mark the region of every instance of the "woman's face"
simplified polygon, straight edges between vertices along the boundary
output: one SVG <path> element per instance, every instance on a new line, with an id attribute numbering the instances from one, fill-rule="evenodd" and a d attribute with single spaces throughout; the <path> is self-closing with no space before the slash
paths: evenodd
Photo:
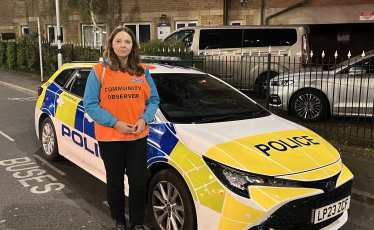
<path id="1" fill-rule="evenodd" d="M 114 38 L 112 42 L 112 46 L 115 53 L 119 58 L 127 58 L 130 53 L 132 49 L 133 44 L 131 36 L 127 33 L 123 31 L 117 33 Z"/>

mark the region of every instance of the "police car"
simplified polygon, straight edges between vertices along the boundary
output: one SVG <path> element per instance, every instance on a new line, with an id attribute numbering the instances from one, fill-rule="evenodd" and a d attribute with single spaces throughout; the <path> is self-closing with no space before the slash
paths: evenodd
<path id="1" fill-rule="evenodd" d="M 160 105 L 153 122 L 149 124 L 150 130 L 148 140 L 148 206 L 156 229 L 210 230 L 299 229 L 338 229 L 347 221 L 350 202 L 353 175 L 342 162 L 339 152 L 324 139 L 312 131 L 268 112 L 248 97 L 219 79 L 196 69 L 159 64 L 147 64 L 160 96 Z M 105 172 L 94 130 L 94 121 L 84 112 L 83 99 L 86 81 L 94 63 L 66 63 L 43 85 L 38 89 L 39 96 L 35 111 L 35 122 L 36 132 L 42 143 L 42 152 L 47 160 L 56 160 L 63 156 L 105 183 Z"/>

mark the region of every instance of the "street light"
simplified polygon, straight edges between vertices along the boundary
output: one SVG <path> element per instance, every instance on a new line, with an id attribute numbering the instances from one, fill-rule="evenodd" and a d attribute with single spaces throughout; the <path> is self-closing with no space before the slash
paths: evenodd
<path id="1" fill-rule="evenodd" d="M 58 51 L 57 59 L 58 61 L 58 69 L 60 69 L 62 65 L 62 59 L 61 44 L 62 40 L 61 33 L 60 19 L 59 14 L 59 0 L 56 0 L 56 13 L 57 29 L 57 33 Z"/>

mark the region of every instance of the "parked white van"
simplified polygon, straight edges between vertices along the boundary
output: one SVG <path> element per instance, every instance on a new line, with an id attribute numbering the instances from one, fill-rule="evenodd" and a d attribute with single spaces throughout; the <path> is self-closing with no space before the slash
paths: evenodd
<path id="1" fill-rule="evenodd" d="M 164 41 L 182 41 L 188 44 L 195 55 L 203 55 L 207 56 L 204 70 L 222 79 L 235 87 L 242 89 L 257 89 L 266 92 L 267 84 L 267 72 L 270 71 L 271 78 L 280 74 L 301 68 L 307 64 L 309 51 L 308 37 L 309 29 L 306 25 L 279 25 L 277 26 L 210 26 L 188 27 L 180 28 L 168 36 Z M 270 47 L 272 58 L 271 62 L 270 70 L 268 70 L 267 58 Z M 291 61 L 288 60 L 289 56 L 293 57 Z M 286 58 L 288 61 L 279 60 Z"/>

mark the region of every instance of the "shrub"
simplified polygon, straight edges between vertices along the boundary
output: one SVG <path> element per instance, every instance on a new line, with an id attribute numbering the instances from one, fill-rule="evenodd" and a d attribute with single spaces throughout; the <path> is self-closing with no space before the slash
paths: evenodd
<path id="1" fill-rule="evenodd" d="M 14 69 L 16 65 L 16 47 L 15 42 L 8 42 L 7 45 L 7 49 L 6 53 L 7 59 L 7 67 L 10 69 Z"/>
<path id="2" fill-rule="evenodd" d="M 186 57 L 191 55 L 192 53 L 188 44 L 181 42 L 167 42 L 159 40 L 152 40 L 148 42 L 140 44 L 140 49 L 141 55 L 160 56 L 167 56 L 182 57 Z"/>
<path id="3" fill-rule="evenodd" d="M 0 67 L 5 67 L 6 65 L 6 44 L 4 42 L 0 42 Z"/>

